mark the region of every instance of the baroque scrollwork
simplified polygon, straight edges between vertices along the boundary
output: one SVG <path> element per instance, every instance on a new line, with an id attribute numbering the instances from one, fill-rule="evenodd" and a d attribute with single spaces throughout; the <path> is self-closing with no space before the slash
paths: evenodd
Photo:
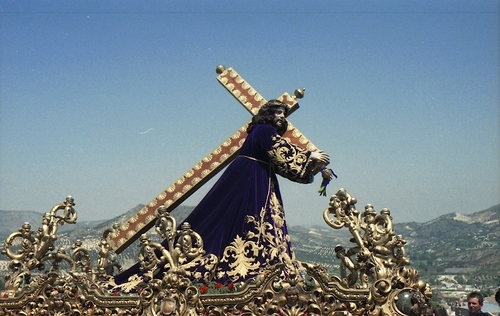
<path id="1" fill-rule="evenodd" d="M 357 288 L 366 288 L 371 291 L 367 305 L 368 315 L 392 315 L 394 311 L 391 305 L 386 303 L 391 293 L 405 289 L 409 289 L 425 297 L 430 298 L 430 290 L 428 285 L 418 279 L 418 272 L 409 266 L 410 261 L 404 248 L 406 241 L 401 235 L 396 235 L 393 226 L 392 217 L 390 211 L 384 207 L 378 215 L 371 204 L 366 204 L 364 212 L 360 212 L 354 207 L 358 200 L 349 194 L 345 189 L 340 189 L 330 200 L 330 207 L 324 211 L 323 217 L 327 224 L 336 229 L 347 227 L 352 235 L 353 246 L 347 249 L 340 245 L 335 248 L 336 255 L 341 261 L 340 269 L 341 281 L 345 286 Z"/>
<path id="2" fill-rule="evenodd" d="M 9 267 L 13 273 L 9 275 L 6 284 L 6 290 L 14 292 L 20 290 L 24 285 L 28 285 L 31 279 L 31 272 L 33 269 L 44 270 L 48 264 L 50 271 L 59 269 L 62 261 L 65 261 L 75 268 L 73 259 L 65 253 L 64 249 L 59 249 L 54 252 L 55 247 L 54 243 L 57 239 L 57 234 L 58 228 L 64 224 L 74 224 L 77 219 L 77 214 L 73 207 L 75 205 L 72 197 L 68 196 L 63 203 L 53 207 L 50 212 L 45 213 L 42 219 L 42 225 L 36 232 L 32 230 L 30 224 L 26 223 L 16 232 L 11 234 L 4 242 L 2 253 L 8 256 L 11 260 Z M 20 245 L 17 251 L 15 245 Z M 62 214 L 57 214 L 61 210 Z"/>
<path id="3" fill-rule="evenodd" d="M 193 279 L 210 279 L 218 262 L 217 257 L 211 254 L 205 255 L 205 251 L 203 245 L 203 240 L 200 235 L 191 229 L 189 223 L 183 223 L 178 231 L 175 218 L 168 212 L 166 207 L 160 206 L 157 210 L 157 219 L 155 225 L 155 231 L 165 240 L 162 243 L 152 242 L 147 235 L 142 235 L 140 241 L 140 249 L 139 258 L 140 270 L 148 274 L 153 277 L 162 271 L 167 271 L 181 275 L 189 276 Z M 204 269 L 197 269 L 202 266 Z"/>
<path id="4" fill-rule="evenodd" d="M 372 316 L 419 315 L 425 308 L 430 296 L 430 287 L 419 278 L 418 271 L 410 267 L 410 261 L 404 247 L 406 243 L 404 237 L 395 233 L 390 210 L 384 209 L 377 213 L 372 205 L 368 204 L 361 213 L 356 208 L 357 199 L 341 188 L 330 200 L 329 206 L 323 213 L 324 221 L 334 229 L 348 229 L 352 236 L 351 245 L 339 245 L 335 247 L 336 260 L 340 263 L 339 275 L 332 275 L 322 266 L 296 261 L 263 267 L 256 277 L 227 289 L 216 284 L 209 290 L 203 281 L 211 280 L 219 259 L 204 252 L 203 239 L 186 222 L 179 228 L 174 217 L 162 205 L 157 209 L 155 231 L 165 242 L 155 242 L 146 234 L 140 238 L 138 259 L 141 271 L 122 284 L 115 284 L 114 276 L 122 270 L 117 254 L 112 251 L 107 238 L 118 226 L 105 230 L 93 253 L 78 239 L 68 250 L 56 245 L 58 228 L 62 225 L 75 223 L 77 215 L 73 198 L 69 197 L 43 216 L 41 227 L 35 232 L 28 222 L 5 240 L 2 253 L 10 259 L 9 266 L 11 272 L 0 295 L 0 315 L 148 315 L 153 316 L 176 315 L 280 315 L 291 316 L 314 315 L 368 315 Z"/>

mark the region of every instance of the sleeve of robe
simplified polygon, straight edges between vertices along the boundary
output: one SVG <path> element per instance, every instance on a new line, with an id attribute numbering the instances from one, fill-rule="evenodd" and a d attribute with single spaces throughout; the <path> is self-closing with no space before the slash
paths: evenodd
<path id="1" fill-rule="evenodd" d="M 310 157 L 311 153 L 310 151 L 303 149 L 289 142 L 284 138 L 276 134 L 272 136 L 272 143 L 273 141 L 272 149 L 268 151 L 269 158 L 274 167 L 276 173 L 283 177 L 295 182 L 302 183 L 312 183 L 314 179 L 314 174 L 311 173 L 312 167 L 314 163 Z"/>

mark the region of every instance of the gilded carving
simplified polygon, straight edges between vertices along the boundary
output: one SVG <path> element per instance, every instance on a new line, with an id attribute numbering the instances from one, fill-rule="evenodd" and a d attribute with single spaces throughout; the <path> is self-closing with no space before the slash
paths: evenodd
<path id="1" fill-rule="evenodd" d="M 130 222 L 132 222 L 132 219 L 130 219 L 123 224 L 122 225 L 119 229 L 121 231 L 125 232 L 129 230 L 130 228 Z"/>
<path id="2" fill-rule="evenodd" d="M 188 192 L 192 187 L 188 184 L 187 184 L 183 187 L 182 192 L 184 193 Z"/>
<path id="3" fill-rule="evenodd" d="M 55 244 L 59 225 L 76 223 L 77 213 L 73 208 L 74 200 L 70 197 L 44 215 L 41 227 L 35 232 L 28 222 L 5 240 L 2 253 L 10 259 L 10 273 L 0 294 L 0 315 L 164 315 L 334 315 L 349 312 L 353 315 L 385 316 L 408 315 L 416 308 L 424 310 L 431 294 L 429 286 L 418 278 L 418 271 L 410 267 L 405 248 L 406 240 L 394 231 L 391 213 L 387 208 L 377 213 L 370 203 L 361 212 L 354 207 L 358 200 L 341 188 L 330 200 L 329 206 L 323 213 L 324 221 L 334 229 L 348 229 L 352 236 L 352 245 L 335 247 L 336 258 L 340 263 L 339 275 L 330 275 L 325 268 L 289 258 L 274 266 L 256 266 L 253 258 L 261 254 L 257 241 L 251 239 L 252 234 L 265 236 L 266 223 L 253 220 L 255 231 L 250 231 L 247 239 L 236 238 L 221 260 L 228 256 L 240 257 L 228 273 L 244 274 L 257 269 L 259 274 L 245 283 L 220 285 L 202 283 L 214 274 L 219 260 L 215 256 L 205 253 L 201 236 L 191 229 L 188 222 L 178 229 L 176 220 L 164 205 L 157 208 L 153 220 L 156 232 L 166 241 L 162 244 L 151 241 L 146 234 L 141 235 L 138 259 L 144 276 L 134 275 L 125 284 L 115 284 L 113 276 L 121 271 L 121 266 L 107 239 L 118 227 L 106 229 L 98 245 L 97 262 L 93 262 L 89 251 L 80 240 L 75 241 L 69 252 Z M 283 256 L 280 243 L 289 241 L 288 235 L 283 232 L 280 240 L 269 240 L 277 251 L 270 256 Z M 274 198 L 274 211 L 278 216 L 283 210 Z M 144 282 L 145 275 L 150 281 Z"/>
<path id="4" fill-rule="evenodd" d="M 173 185 L 169 186 L 166 190 L 166 192 L 170 192 L 168 193 L 174 192 L 176 187 L 174 183 Z"/>
<path id="5" fill-rule="evenodd" d="M 130 223 L 134 223 L 138 221 L 139 217 L 139 214 L 134 214 L 129 220 L 128 222 Z M 126 229 L 128 228 L 124 227 L 122 227 Z"/>
<path id="6" fill-rule="evenodd" d="M 131 230 L 126 232 L 126 237 L 129 238 L 135 234 L 138 230 Z"/>
<path id="7" fill-rule="evenodd" d="M 201 173 L 202 178 L 204 178 L 210 174 L 211 172 L 211 170 L 203 170 Z"/>
<path id="8" fill-rule="evenodd" d="M 197 177 L 195 178 L 193 178 L 191 182 L 191 185 L 194 186 L 200 182 L 201 180 L 201 178 Z"/>

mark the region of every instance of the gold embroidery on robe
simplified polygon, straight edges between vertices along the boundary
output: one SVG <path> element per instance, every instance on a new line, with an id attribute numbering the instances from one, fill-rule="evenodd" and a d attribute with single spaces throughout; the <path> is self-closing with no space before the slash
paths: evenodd
<path id="1" fill-rule="evenodd" d="M 307 166 L 312 162 L 309 158 L 309 151 L 300 148 L 290 143 L 285 139 L 278 135 L 274 135 L 272 138 L 274 144 L 272 148 L 268 153 L 271 161 L 277 174 L 281 175 L 281 176 L 296 182 L 300 182 L 305 183 L 313 181 L 307 174 Z"/>
<path id="2" fill-rule="evenodd" d="M 283 231 L 285 220 L 282 207 L 274 191 L 272 191 L 269 198 L 268 205 L 269 209 L 262 208 L 258 217 L 251 216 L 247 216 L 247 223 L 253 224 L 253 229 L 247 232 L 245 240 L 239 235 L 225 248 L 221 262 L 226 262 L 231 269 L 228 271 L 219 271 L 218 278 L 226 275 L 235 280 L 239 278 L 244 278 L 250 273 L 256 274 L 261 267 L 261 263 L 270 264 L 274 264 L 281 262 L 288 265 L 292 262 L 294 255 L 290 256 L 288 252 L 290 239 L 289 235 Z"/>
<path id="3" fill-rule="evenodd" d="M 246 216 L 247 230 L 244 236 L 237 235 L 233 241 L 225 248 L 220 261 L 229 267 L 228 271 L 217 271 L 218 278 L 228 277 L 235 281 L 248 276 L 257 274 L 262 265 L 271 265 L 279 263 L 283 263 L 288 266 L 293 266 L 292 262 L 296 259 L 290 244 L 290 237 L 285 229 L 285 218 L 283 208 L 276 194 L 273 181 L 269 178 L 269 184 L 267 201 L 257 216 Z M 310 152 L 302 149 L 290 143 L 278 135 L 271 136 L 274 144 L 268 152 L 271 164 L 277 174 L 296 182 L 307 183 L 312 182 L 312 176 L 307 174 L 307 167 L 311 162 L 309 158 Z"/>

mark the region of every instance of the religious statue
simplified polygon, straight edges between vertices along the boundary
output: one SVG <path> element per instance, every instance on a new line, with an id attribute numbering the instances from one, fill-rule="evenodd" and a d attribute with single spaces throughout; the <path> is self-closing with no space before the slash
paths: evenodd
<path id="1" fill-rule="evenodd" d="M 282 135 L 287 129 L 287 105 L 277 100 L 271 100 L 265 104 L 253 118 L 247 129 L 248 135 L 236 158 L 229 166 L 214 186 L 196 207 L 181 226 L 187 224 L 203 238 L 206 252 L 218 256 L 219 262 L 214 279 L 221 283 L 241 282 L 258 275 L 262 267 L 283 263 L 290 268 L 295 259 L 287 229 L 282 199 L 276 174 L 298 183 L 312 183 L 315 174 L 330 162 L 329 155 L 321 151 L 310 151 L 289 143 Z M 138 272 L 135 266 L 124 272 L 125 276 Z M 192 244 L 185 240 L 181 244 Z M 210 282 L 206 279 L 199 281 Z"/>

